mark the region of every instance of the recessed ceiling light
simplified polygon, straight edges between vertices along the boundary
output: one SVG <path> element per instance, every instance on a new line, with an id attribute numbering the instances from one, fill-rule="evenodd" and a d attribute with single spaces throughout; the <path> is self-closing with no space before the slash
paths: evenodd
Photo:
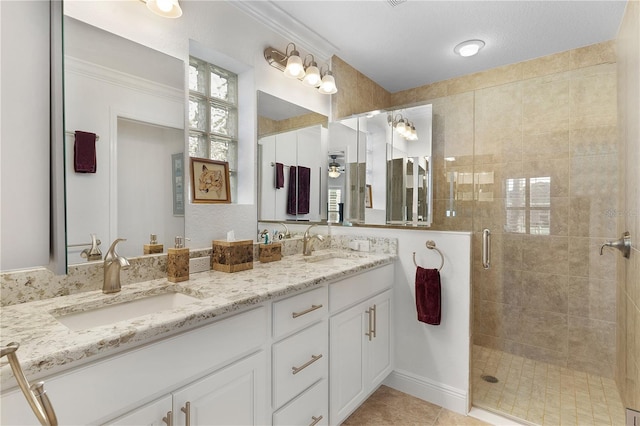
<path id="1" fill-rule="evenodd" d="M 454 47 L 454 52 L 464 57 L 472 56 L 478 53 L 480 49 L 482 49 L 486 44 L 481 40 L 469 40 L 463 42 Z"/>

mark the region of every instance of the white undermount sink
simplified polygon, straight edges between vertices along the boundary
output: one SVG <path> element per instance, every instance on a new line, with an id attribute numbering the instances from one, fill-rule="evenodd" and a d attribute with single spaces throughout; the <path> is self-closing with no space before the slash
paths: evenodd
<path id="1" fill-rule="evenodd" d="M 63 314 L 59 316 L 54 315 L 57 321 L 74 331 L 83 330 L 91 328 L 114 323 L 124 320 L 131 319 L 149 314 L 172 309 L 192 303 L 200 299 L 180 293 L 169 292 L 157 295 L 149 296 L 134 300 L 95 308 L 73 313 Z"/>

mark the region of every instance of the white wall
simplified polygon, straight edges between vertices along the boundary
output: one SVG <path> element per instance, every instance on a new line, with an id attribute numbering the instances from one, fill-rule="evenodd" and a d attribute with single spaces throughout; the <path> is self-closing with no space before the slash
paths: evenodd
<path id="1" fill-rule="evenodd" d="M 384 382 L 395 388 L 460 413 L 467 412 L 470 363 L 471 249 L 471 233 L 459 232 L 425 231 L 332 226 L 332 235 L 363 235 L 392 238 L 398 238 L 398 259 L 396 263 L 394 316 L 395 322 L 395 370 Z M 429 325 L 417 321 L 415 305 L 415 270 L 412 254 L 415 250 L 417 263 L 426 268 L 437 268 L 441 262 L 437 252 L 426 249 L 425 244 L 427 240 L 433 240 L 444 256 L 444 265 L 441 271 L 442 297 L 442 313 L 441 324 L 437 326 Z"/>

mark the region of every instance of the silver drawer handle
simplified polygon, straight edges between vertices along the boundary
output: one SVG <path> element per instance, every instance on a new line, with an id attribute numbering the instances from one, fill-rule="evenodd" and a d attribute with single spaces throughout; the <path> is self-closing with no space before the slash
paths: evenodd
<path id="1" fill-rule="evenodd" d="M 319 305 L 313 305 L 309 308 L 303 311 L 299 312 L 293 312 L 292 314 L 292 318 L 296 318 L 302 316 L 306 314 L 314 311 L 323 307 L 323 305 L 321 304 Z"/>
<path id="2" fill-rule="evenodd" d="M 173 415 L 172 411 L 168 411 L 166 417 L 163 417 L 162 421 L 168 425 L 166 426 L 173 426 Z"/>
<path id="3" fill-rule="evenodd" d="M 311 425 L 308 426 L 314 426 L 318 423 L 323 419 L 323 417 L 322 415 L 318 417 L 312 416 L 312 418 L 313 422 L 309 424 Z"/>
<path id="4" fill-rule="evenodd" d="M 306 363 L 299 367 L 292 367 L 292 374 L 294 374 L 294 375 L 298 373 L 318 360 L 324 356 L 321 354 L 319 355 L 312 355 L 311 360 L 307 361 Z"/>

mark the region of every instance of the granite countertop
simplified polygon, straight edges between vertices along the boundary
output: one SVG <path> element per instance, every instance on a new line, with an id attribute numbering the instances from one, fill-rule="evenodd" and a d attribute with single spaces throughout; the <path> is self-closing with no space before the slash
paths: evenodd
<path id="1" fill-rule="evenodd" d="M 1 345 L 6 345 L 11 342 L 21 343 L 17 354 L 25 374 L 30 381 L 118 351 L 162 338 L 204 324 L 218 316 L 339 279 L 372 268 L 394 262 L 395 256 L 387 254 L 353 252 L 330 249 L 313 252 L 314 258 L 334 258 L 330 266 L 323 262 L 308 262 L 300 254 L 283 257 L 281 261 L 266 263 L 254 262 L 254 269 L 232 273 L 210 271 L 192 274 L 189 280 L 174 284 L 163 278 L 132 284 L 123 283 L 122 292 L 108 295 L 98 291 L 92 291 L 4 307 L 0 314 Z M 79 331 L 72 331 L 56 320 L 54 316 L 86 310 L 168 292 L 183 293 L 200 299 L 180 307 Z M 0 384 L 14 381 L 6 358 L 1 359 Z"/>

